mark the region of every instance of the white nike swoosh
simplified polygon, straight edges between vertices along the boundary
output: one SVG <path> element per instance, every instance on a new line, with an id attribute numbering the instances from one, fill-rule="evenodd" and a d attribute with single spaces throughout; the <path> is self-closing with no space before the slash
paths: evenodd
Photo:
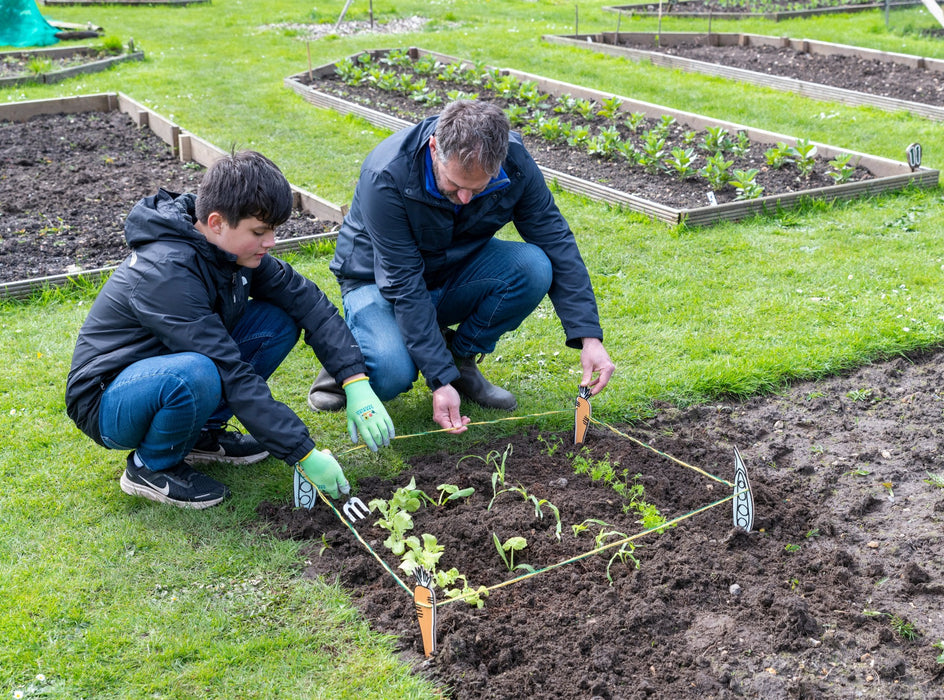
<path id="1" fill-rule="evenodd" d="M 169 496 L 170 486 L 166 481 L 164 487 L 158 487 L 152 482 L 142 476 L 142 480 L 144 481 L 156 491 L 160 493 L 165 496 Z"/>

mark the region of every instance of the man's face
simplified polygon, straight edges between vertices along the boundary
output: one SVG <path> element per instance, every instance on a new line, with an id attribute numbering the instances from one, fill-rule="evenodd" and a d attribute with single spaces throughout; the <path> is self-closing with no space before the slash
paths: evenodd
<path id="1" fill-rule="evenodd" d="M 212 242 L 223 250 L 236 256 L 238 264 L 245 267 L 254 268 L 259 266 L 263 258 L 275 244 L 275 231 L 273 227 L 253 217 L 242 219 L 235 227 L 231 227 L 222 216 L 214 211 L 207 220 L 215 234 Z"/>
<path id="2" fill-rule="evenodd" d="M 485 190 L 491 180 L 490 176 L 481 168 L 465 169 L 455 162 L 443 162 L 439 160 L 435 137 L 431 137 L 429 142 L 435 182 L 439 192 L 451 202 L 457 205 L 465 205 L 475 196 Z"/>

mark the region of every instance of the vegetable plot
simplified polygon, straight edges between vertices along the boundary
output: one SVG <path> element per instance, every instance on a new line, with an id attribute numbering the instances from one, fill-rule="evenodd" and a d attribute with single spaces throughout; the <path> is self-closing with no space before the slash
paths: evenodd
<path id="1" fill-rule="evenodd" d="M 548 179 L 567 189 L 625 206 L 670 222 L 700 224 L 793 207 L 802 196 L 843 199 L 908 185 L 935 186 L 938 172 L 813 142 L 802 137 L 792 137 L 707 118 L 514 71 L 486 66 L 416 49 L 397 49 L 359 54 L 285 80 L 286 84 L 314 104 L 362 116 L 378 125 L 397 130 L 438 112 L 447 101 L 465 98 L 489 99 L 503 107 Z"/>

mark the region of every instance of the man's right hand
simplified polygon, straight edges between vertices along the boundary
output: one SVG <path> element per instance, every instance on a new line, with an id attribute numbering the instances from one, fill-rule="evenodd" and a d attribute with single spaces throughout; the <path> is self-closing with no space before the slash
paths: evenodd
<path id="1" fill-rule="evenodd" d="M 433 392 L 433 420 L 443 428 L 455 435 L 466 431 L 468 425 L 471 421 L 469 417 L 461 415 L 460 410 L 461 399 L 456 389 L 448 383 Z"/>
<path id="2" fill-rule="evenodd" d="M 299 464 L 306 475 L 320 490 L 325 492 L 334 499 L 339 498 L 339 492 L 346 494 L 350 492 L 350 487 L 339 464 L 328 449 L 319 451 L 315 449 L 302 459 Z"/>

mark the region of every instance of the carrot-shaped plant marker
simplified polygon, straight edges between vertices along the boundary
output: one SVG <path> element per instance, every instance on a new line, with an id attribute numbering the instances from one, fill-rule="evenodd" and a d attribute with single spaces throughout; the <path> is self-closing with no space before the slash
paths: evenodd
<path id="1" fill-rule="evenodd" d="M 575 406 L 575 426 L 574 439 L 575 447 L 579 448 L 583 445 L 590 422 L 591 412 L 590 400 L 591 392 L 590 387 L 580 386 Z"/>
<path id="2" fill-rule="evenodd" d="M 436 603 L 432 580 L 430 573 L 421 567 L 417 567 L 415 573 L 417 584 L 414 589 L 414 604 L 421 633 L 425 656 L 429 658 L 436 649 Z"/>

